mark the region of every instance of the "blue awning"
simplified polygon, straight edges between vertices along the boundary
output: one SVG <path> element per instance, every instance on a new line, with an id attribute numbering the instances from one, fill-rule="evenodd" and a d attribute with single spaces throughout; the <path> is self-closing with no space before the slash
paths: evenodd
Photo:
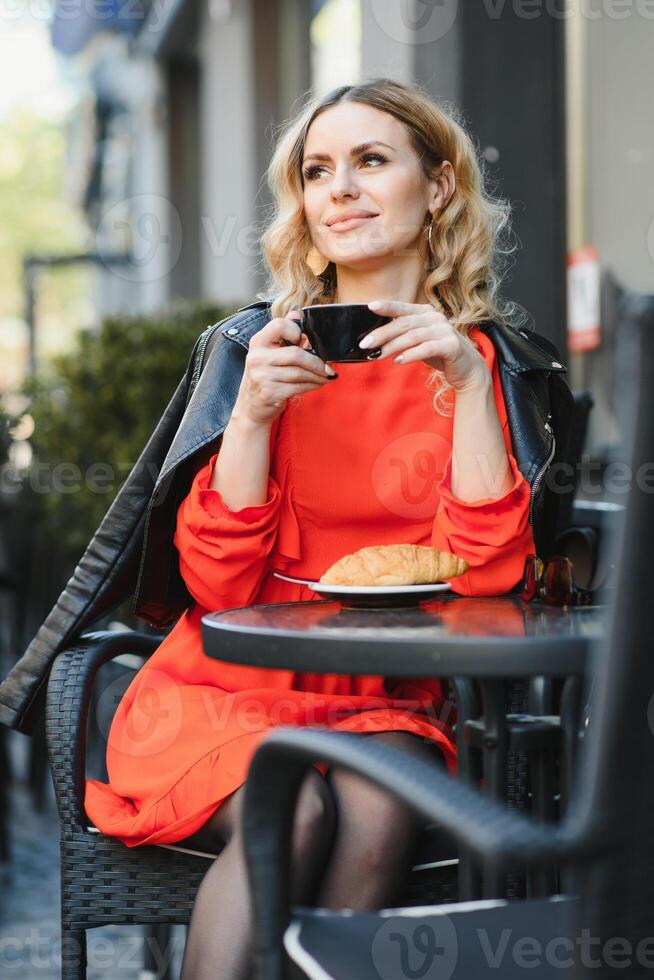
<path id="1" fill-rule="evenodd" d="M 83 0 L 55 0 L 54 11 L 51 29 L 52 42 L 55 49 L 66 55 L 73 55 L 81 51 L 91 38 L 100 31 L 112 31 L 131 36 L 136 35 L 144 24 L 151 0 Z"/>

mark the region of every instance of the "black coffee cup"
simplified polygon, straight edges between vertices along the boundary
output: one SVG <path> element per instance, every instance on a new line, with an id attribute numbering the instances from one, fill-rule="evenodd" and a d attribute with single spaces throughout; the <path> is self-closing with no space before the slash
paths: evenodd
<path id="1" fill-rule="evenodd" d="M 391 318 L 374 313 L 366 304 L 341 304 L 337 303 L 307 306 L 302 308 L 303 319 L 299 324 L 311 343 L 311 352 L 321 357 L 323 361 L 336 362 L 363 362 L 374 359 L 381 354 L 381 348 L 361 349 L 358 344 L 362 338 L 377 327 L 389 322 Z"/>

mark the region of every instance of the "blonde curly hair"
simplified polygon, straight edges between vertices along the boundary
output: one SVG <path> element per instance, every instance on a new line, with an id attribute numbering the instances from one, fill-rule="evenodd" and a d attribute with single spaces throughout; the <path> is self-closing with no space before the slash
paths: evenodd
<path id="1" fill-rule="evenodd" d="M 471 326 L 482 321 L 521 324 L 527 316 L 517 303 L 500 301 L 499 292 L 507 258 L 516 248 L 511 242 L 510 202 L 489 193 L 486 167 L 464 125 L 459 111 L 452 103 L 436 100 L 420 86 L 383 77 L 337 88 L 320 98 L 306 95 L 296 116 L 281 127 L 266 176 L 274 201 L 261 233 L 261 244 L 268 275 L 265 289 L 257 298 L 272 301 L 271 317 L 285 317 L 292 307 L 334 302 L 337 270 L 333 262 L 317 277 L 304 261 L 313 244 L 304 213 L 302 163 L 307 132 L 314 119 L 329 108 L 344 102 L 362 103 L 389 113 L 407 126 L 408 135 L 426 177 L 431 180 L 444 160 L 452 162 L 456 184 L 454 194 L 435 220 L 423 288 L 430 303 L 448 318 L 455 328 L 467 336 Z M 448 388 L 440 371 L 432 371 L 426 385 L 435 388 L 434 407 L 442 413 L 453 410 Z"/>

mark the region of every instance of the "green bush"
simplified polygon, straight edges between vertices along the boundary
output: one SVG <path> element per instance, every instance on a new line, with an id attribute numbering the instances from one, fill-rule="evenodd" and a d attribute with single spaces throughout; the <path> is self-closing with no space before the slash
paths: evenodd
<path id="1" fill-rule="evenodd" d="M 23 485 L 37 510 L 39 527 L 70 573 L 76 564 L 145 445 L 188 364 L 193 345 L 206 326 L 232 313 L 214 306 L 182 304 L 157 317 L 135 316 L 106 318 L 97 334 L 81 332 L 76 352 L 55 358 L 49 370 L 25 384 L 24 392 L 30 399 L 29 411 L 35 423 L 30 441 L 34 457 Z"/>
<path id="2" fill-rule="evenodd" d="M 10 430 L 13 421 L 5 409 L 1 399 L 0 400 L 0 467 L 6 462 L 8 457 L 8 451 L 12 441 Z"/>

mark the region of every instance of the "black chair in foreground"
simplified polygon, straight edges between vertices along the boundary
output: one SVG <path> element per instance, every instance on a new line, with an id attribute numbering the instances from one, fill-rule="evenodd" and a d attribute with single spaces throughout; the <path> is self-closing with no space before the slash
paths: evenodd
<path id="1" fill-rule="evenodd" d="M 288 976 L 340 980 L 402 980 L 411 976 L 482 980 L 484 976 L 553 978 L 562 975 L 599 980 L 619 974 L 630 978 L 650 976 L 654 962 L 654 659 L 651 648 L 649 561 L 654 550 L 654 502 L 644 475 L 654 458 L 654 297 L 625 299 L 622 329 L 630 357 L 621 378 L 633 430 L 629 456 L 632 479 L 622 530 L 613 541 L 617 570 L 616 591 L 605 641 L 596 647 L 588 672 L 593 685 L 590 718 L 577 779 L 566 816 L 558 824 L 545 824 L 511 811 L 425 762 L 351 734 L 281 727 L 271 733 L 255 754 L 247 778 L 244 811 L 245 843 L 253 901 L 256 980 L 279 980 Z M 520 901 L 483 901 L 437 907 L 397 908 L 368 912 L 289 907 L 289 844 L 296 796 L 307 769 L 319 759 L 342 766 L 393 792 L 421 817 L 435 821 L 482 861 L 503 869 L 523 863 L 544 867 L 556 861 L 566 871 L 564 896 Z"/>

